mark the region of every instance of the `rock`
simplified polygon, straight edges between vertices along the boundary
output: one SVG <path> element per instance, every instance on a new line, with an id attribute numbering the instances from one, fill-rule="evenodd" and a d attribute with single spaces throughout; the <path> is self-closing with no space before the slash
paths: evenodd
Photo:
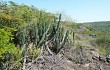
<path id="1" fill-rule="evenodd" d="M 92 54 L 92 59 L 95 60 L 99 60 L 99 53 L 95 51 L 91 51 L 90 53 Z"/>
<path id="2" fill-rule="evenodd" d="M 90 63 L 86 63 L 88 64 L 84 64 L 83 67 L 89 67 Z"/>
<path id="3" fill-rule="evenodd" d="M 107 62 L 110 63 L 110 55 L 107 57 L 106 58 Z"/>
<path id="4" fill-rule="evenodd" d="M 41 59 L 41 57 L 37 59 L 37 63 L 40 64 L 42 64 L 44 61 L 43 56 Z"/>
<path id="5" fill-rule="evenodd" d="M 89 34 L 89 36 L 93 37 L 91 38 L 96 38 L 96 35 L 94 34 Z"/>
<path id="6" fill-rule="evenodd" d="M 89 70 L 100 70 L 100 65 L 93 63 L 92 62 L 89 66 Z"/>
<path id="7" fill-rule="evenodd" d="M 86 28 L 83 26 L 79 26 L 80 31 L 81 30 L 85 30 Z"/>
<path id="8" fill-rule="evenodd" d="M 104 62 L 106 62 L 106 57 L 102 56 L 99 56 L 99 61 Z"/>

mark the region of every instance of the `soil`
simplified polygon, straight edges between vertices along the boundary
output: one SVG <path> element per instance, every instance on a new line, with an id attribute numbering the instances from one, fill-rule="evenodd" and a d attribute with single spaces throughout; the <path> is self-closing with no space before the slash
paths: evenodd
<path id="1" fill-rule="evenodd" d="M 70 53 L 73 54 L 79 55 L 75 53 L 73 51 L 77 50 L 75 49 L 77 48 L 72 48 L 68 47 L 67 49 L 67 47 L 63 49 L 62 50 L 60 53 L 52 55 L 48 53 L 50 52 L 44 51 L 44 53 L 37 58 L 32 64 L 32 62 L 28 63 L 27 64 L 26 70 L 110 70 L 110 63 L 107 62 L 103 60 L 99 60 L 99 57 L 97 57 L 101 55 L 97 55 L 98 53 L 93 50 L 92 51 L 96 52 L 92 54 L 88 54 L 90 55 L 85 57 L 89 57 L 89 63 L 88 60 L 84 59 L 82 60 L 80 59 L 84 58 L 82 55 L 82 58 L 74 57 L 72 56 L 74 55 L 69 55 Z M 78 54 L 80 55 L 82 54 Z"/>
<path id="2" fill-rule="evenodd" d="M 81 35 L 77 34 L 79 35 L 75 35 L 79 37 L 78 38 L 75 43 L 74 45 L 67 45 L 57 54 L 51 54 L 47 51 L 43 51 L 43 52 L 37 59 L 32 62 L 27 63 L 26 70 L 110 70 L 110 64 L 108 61 L 107 63 L 106 57 L 99 54 L 98 50 L 94 47 L 93 46 L 90 41 L 95 38 L 91 38 L 91 35 L 89 38 L 89 35 L 85 35 L 79 34 Z M 77 45 L 80 44 L 79 46 Z M 87 43 L 86 41 L 87 39 Z"/>

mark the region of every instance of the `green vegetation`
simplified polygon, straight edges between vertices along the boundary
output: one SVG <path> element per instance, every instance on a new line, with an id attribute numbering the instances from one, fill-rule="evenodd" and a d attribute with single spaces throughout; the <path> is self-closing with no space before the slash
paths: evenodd
<path id="1" fill-rule="evenodd" d="M 12 35 L 10 32 L 3 30 L 5 29 L 0 29 L 0 59 L 1 61 L 6 60 L 4 61 L 10 60 L 9 54 L 10 56 L 11 52 L 13 55 L 16 50 L 15 46 L 14 45 L 14 44 L 9 42 L 12 38 L 13 40 Z M 4 55 L 7 54 L 9 56 Z M 1 63 L 0 65 L 2 65 Z"/>
<path id="2" fill-rule="evenodd" d="M 95 28 L 95 33 L 97 37 L 96 41 L 95 42 L 97 47 L 101 53 L 105 55 L 109 55 L 110 53 L 109 51 L 110 47 L 110 30 L 109 25 L 110 27 L 110 21 L 103 21 L 101 22 L 91 22 L 83 24 L 93 28 L 94 30 Z"/>
<path id="3" fill-rule="evenodd" d="M 84 23 L 87 25 L 94 28 L 95 29 L 99 30 L 100 31 L 110 31 L 110 27 L 109 29 L 110 25 L 110 21 L 103 21 L 101 22 L 92 22 Z"/>
<path id="4" fill-rule="evenodd" d="M 65 21 L 61 21 L 61 14 L 57 14 L 49 13 L 43 10 L 39 10 L 35 7 L 33 6 L 29 6 L 22 4 L 23 5 L 19 5 L 11 1 L 7 3 L 3 1 L 1 2 L 0 3 L 0 70 L 5 70 L 3 69 L 12 70 L 25 69 L 25 66 L 28 61 L 27 62 L 27 58 L 31 60 L 32 61 L 34 60 L 46 50 L 47 51 L 52 55 L 54 54 L 58 54 L 63 47 L 64 49 L 64 46 L 73 45 L 75 41 L 75 34 L 82 34 L 89 35 L 93 34 L 97 37 L 95 41 L 97 47 L 100 51 L 102 54 L 106 55 L 110 54 L 109 50 L 110 48 L 110 40 L 109 36 L 110 32 L 109 26 L 109 22 L 98 22 L 82 24 L 75 24 L 75 22 Z M 79 47 L 82 45 L 78 46 Z"/>
<path id="5" fill-rule="evenodd" d="M 70 32 L 67 27 L 65 30 L 61 23 L 64 23 L 62 22 L 61 21 L 61 14 L 59 14 L 59 18 L 57 14 L 48 13 L 43 10 L 39 10 L 33 6 L 21 5 L 19 5 L 11 1 L 8 3 L 4 2 L 0 2 L 0 69 L 5 70 L 3 69 L 11 70 L 9 69 L 13 69 L 17 70 L 22 68 L 25 69 L 25 66 L 27 62 L 27 58 L 28 58 L 33 61 L 34 60 L 40 55 L 38 54 L 42 54 L 43 51 L 46 50 L 51 54 L 55 54 L 59 53 L 60 50 L 66 45 L 70 44 L 69 34 Z"/>

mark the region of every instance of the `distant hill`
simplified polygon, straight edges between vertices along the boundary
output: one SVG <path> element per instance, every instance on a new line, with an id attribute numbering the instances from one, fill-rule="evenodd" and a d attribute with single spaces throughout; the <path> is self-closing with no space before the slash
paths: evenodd
<path id="1" fill-rule="evenodd" d="M 110 21 L 102 21 L 98 22 L 88 22 L 83 24 L 91 27 L 92 27 L 97 30 L 102 31 L 110 31 Z"/>

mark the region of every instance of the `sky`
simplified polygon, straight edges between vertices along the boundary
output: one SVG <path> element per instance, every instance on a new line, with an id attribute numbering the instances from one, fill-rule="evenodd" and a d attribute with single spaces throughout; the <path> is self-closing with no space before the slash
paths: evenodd
<path id="1" fill-rule="evenodd" d="M 30 5 L 32 5 L 38 8 L 38 9 L 42 9 L 48 11 L 46 12 L 51 12 L 55 13 L 58 12 L 63 14 L 61 15 L 67 16 L 67 19 L 69 19 L 69 18 L 74 21 L 77 22 L 88 22 L 103 21 L 110 21 L 110 0 L 2 0 L 5 1 L 13 1 L 19 4 L 24 4 L 32 6 Z"/>

